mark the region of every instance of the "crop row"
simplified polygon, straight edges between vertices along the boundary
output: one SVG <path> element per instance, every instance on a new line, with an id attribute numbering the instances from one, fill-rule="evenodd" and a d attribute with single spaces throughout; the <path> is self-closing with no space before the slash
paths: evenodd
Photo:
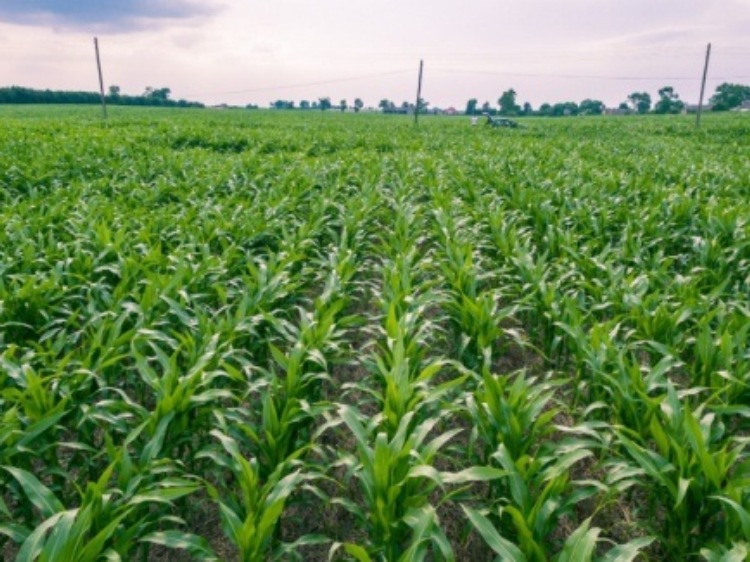
<path id="1" fill-rule="evenodd" d="M 9 118 L 0 138 L 0 544 L 4 558 L 23 560 L 161 559 L 189 552 L 194 559 L 519 560 L 744 560 L 750 543 L 750 457 L 747 450 L 750 305 L 747 126 L 739 117 L 710 120 L 708 130 L 693 131 L 680 118 L 538 124 L 513 132 L 481 131 L 453 120 L 429 120 L 415 130 L 394 118 L 366 116 L 277 116 L 123 111 L 107 126 L 44 116 Z"/>

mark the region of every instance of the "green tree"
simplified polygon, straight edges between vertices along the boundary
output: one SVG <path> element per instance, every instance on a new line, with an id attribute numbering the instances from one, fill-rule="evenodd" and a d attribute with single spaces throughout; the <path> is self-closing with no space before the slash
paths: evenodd
<path id="1" fill-rule="evenodd" d="M 600 115 L 604 113 L 605 105 L 602 101 L 598 100 L 586 99 L 580 103 L 578 110 L 581 115 Z"/>
<path id="2" fill-rule="evenodd" d="M 299 105 L 300 109 L 309 109 L 310 107 L 310 102 L 307 100 L 301 100 Z"/>
<path id="3" fill-rule="evenodd" d="M 294 101 L 282 100 L 275 100 L 270 104 L 273 109 L 294 109 Z"/>
<path id="4" fill-rule="evenodd" d="M 532 105 L 528 102 L 523 103 L 523 109 L 522 111 L 523 115 L 532 115 L 533 113 L 533 109 Z"/>
<path id="5" fill-rule="evenodd" d="M 358 112 L 363 108 L 364 104 L 362 100 L 363 99 L 357 98 L 354 101 L 354 112 Z"/>
<path id="6" fill-rule="evenodd" d="M 154 88 L 150 86 L 146 86 L 143 97 L 152 102 L 152 103 L 148 105 L 168 105 L 169 97 L 171 93 L 171 89 L 167 87 L 159 88 Z"/>
<path id="7" fill-rule="evenodd" d="M 468 115 L 476 115 L 477 113 L 477 109 L 478 100 L 474 98 L 467 100 L 467 103 L 465 113 Z"/>
<path id="8" fill-rule="evenodd" d="M 382 109 L 383 113 L 384 112 L 392 111 L 395 107 L 395 104 L 391 100 L 385 99 L 381 99 L 378 105 L 378 107 Z"/>
<path id="9" fill-rule="evenodd" d="M 651 97 L 648 93 L 644 92 L 633 92 L 628 96 L 628 100 L 635 111 L 640 114 L 644 114 L 648 112 L 651 108 Z"/>
<path id="10" fill-rule="evenodd" d="M 680 113 L 684 107 L 684 103 L 679 99 L 679 95 L 675 93 L 673 88 L 670 86 L 666 86 L 658 90 L 659 98 L 654 107 L 654 113 L 661 114 L 673 113 L 672 114 Z"/>
<path id="11" fill-rule="evenodd" d="M 579 106 L 574 102 L 562 102 L 554 104 L 552 108 L 552 115 L 557 116 L 570 116 L 579 114 Z"/>
<path id="12" fill-rule="evenodd" d="M 339 104 L 339 108 L 341 112 L 345 112 L 348 107 L 348 105 L 346 99 L 341 99 Z"/>
<path id="13" fill-rule="evenodd" d="M 713 105 L 713 109 L 717 111 L 724 111 L 738 107 L 745 101 L 750 99 L 750 86 L 728 83 L 723 83 L 717 87 L 715 92 L 710 101 Z"/>
<path id="14" fill-rule="evenodd" d="M 111 85 L 108 90 L 109 90 L 109 96 L 113 98 L 119 98 L 120 96 L 121 91 L 120 86 L 116 85 Z"/>
<path id="15" fill-rule="evenodd" d="M 518 114 L 520 107 L 516 103 L 516 94 L 515 90 L 511 88 L 511 89 L 505 91 L 498 100 L 498 104 L 500 108 L 500 113 L 504 115 L 514 115 Z"/>
<path id="16" fill-rule="evenodd" d="M 552 106 L 548 103 L 543 103 L 542 105 L 541 103 L 539 110 L 539 114 L 543 116 L 551 116 L 553 115 L 552 110 Z"/>
<path id="17" fill-rule="evenodd" d="M 325 111 L 331 108 L 332 106 L 331 102 L 330 97 L 322 97 L 324 98 L 319 98 L 318 103 L 318 107 L 322 110 L 320 111 Z"/>

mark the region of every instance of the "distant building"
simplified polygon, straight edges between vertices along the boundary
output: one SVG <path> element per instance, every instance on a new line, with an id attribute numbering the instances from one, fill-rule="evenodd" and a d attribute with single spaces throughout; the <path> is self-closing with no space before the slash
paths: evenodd
<path id="1" fill-rule="evenodd" d="M 621 108 L 617 107 L 619 108 L 605 108 L 603 112 L 605 116 L 606 115 L 625 115 L 631 112 L 630 111 L 629 109 Z"/>
<path id="2" fill-rule="evenodd" d="M 737 108 L 738 111 L 745 112 L 750 112 L 750 100 L 744 100 L 741 105 Z"/>
<path id="3" fill-rule="evenodd" d="M 686 104 L 683 109 L 682 113 L 685 114 L 693 113 L 697 113 L 699 108 L 699 104 Z M 711 111 L 713 108 L 713 104 L 708 103 L 703 105 L 702 111 Z"/>

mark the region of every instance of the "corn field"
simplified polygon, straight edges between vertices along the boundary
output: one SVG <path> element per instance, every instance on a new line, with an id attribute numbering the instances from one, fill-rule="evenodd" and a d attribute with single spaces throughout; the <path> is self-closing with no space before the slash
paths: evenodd
<path id="1" fill-rule="evenodd" d="M 470 127 L 467 118 L 425 118 L 417 128 L 407 119 L 386 115 L 113 109 L 109 123 L 98 123 L 94 109 L 5 108 L 0 116 L 0 559 L 26 561 L 274 560 L 603 562 L 704 560 L 709 562 L 750 560 L 750 122 L 745 115 L 707 116 L 700 131 L 683 116 L 530 120 L 514 131 Z"/>

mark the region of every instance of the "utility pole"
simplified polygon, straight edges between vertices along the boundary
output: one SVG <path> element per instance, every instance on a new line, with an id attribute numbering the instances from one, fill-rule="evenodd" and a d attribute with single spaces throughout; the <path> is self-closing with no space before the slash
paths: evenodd
<path id="1" fill-rule="evenodd" d="M 104 88 L 104 84 L 99 52 L 98 39 L 94 36 L 94 42 L 95 50 L 99 81 L 100 88 L 100 92 L 102 107 L 104 121 L 107 119 L 107 113 L 105 95 Z"/>
<path id="2" fill-rule="evenodd" d="M 704 68 L 703 73 L 700 93 L 699 104 L 697 114 L 696 127 L 700 127 L 700 121 L 702 110 L 703 101 L 708 68 L 711 48 L 710 42 L 707 46 Z"/>
<path id="3" fill-rule="evenodd" d="M 418 82 L 417 95 L 415 109 L 415 125 L 419 124 L 418 123 L 418 117 L 420 106 L 421 93 L 423 70 L 423 60 L 420 60 Z"/>

